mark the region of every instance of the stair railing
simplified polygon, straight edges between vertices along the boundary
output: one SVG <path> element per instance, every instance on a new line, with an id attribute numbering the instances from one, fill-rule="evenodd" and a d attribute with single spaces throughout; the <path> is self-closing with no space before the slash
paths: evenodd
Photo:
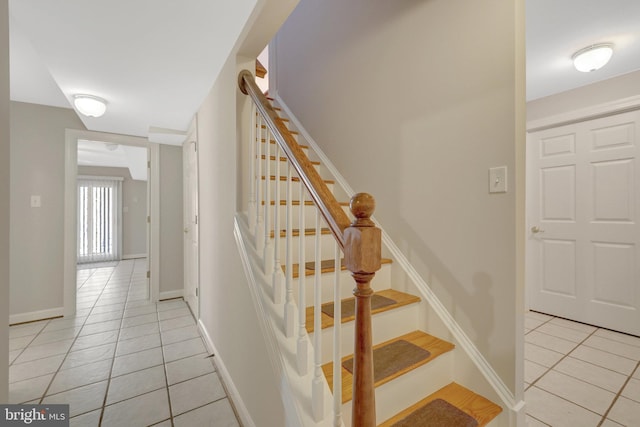
<path id="1" fill-rule="evenodd" d="M 352 293 L 355 297 L 355 330 L 353 358 L 352 427 L 372 427 L 376 425 L 371 318 L 371 281 L 381 266 L 381 232 L 370 219 L 376 205 L 373 197 L 365 193 L 355 194 L 350 201 L 350 208 L 355 219 L 351 221 L 285 124 L 256 84 L 251 72 L 243 69 L 238 76 L 239 89 L 252 99 L 252 145 L 249 150 L 251 158 L 250 165 L 249 226 L 255 237 L 256 249 L 263 252 L 263 269 L 266 275 L 272 275 L 272 295 L 274 303 L 283 305 L 283 331 L 287 337 L 295 337 L 297 329 L 297 366 L 300 376 L 308 373 L 308 356 L 305 309 L 306 305 L 305 284 L 308 267 L 305 261 L 305 196 L 309 197 L 316 209 L 315 233 L 314 290 L 314 358 L 312 390 L 312 412 L 316 423 L 324 418 L 322 359 L 321 321 L 322 311 L 321 250 L 322 220 L 326 223 L 335 240 L 334 261 L 334 293 L 333 375 L 332 380 L 334 398 L 333 411 L 333 425 L 341 425 L 342 390 L 341 377 L 342 369 L 341 348 L 341 311 L 339 274 L 342 262 L 357 283 Z M 302 184 L 299 195 L 298 302 L 294 301 L 293 277 L 294 273 L 292 236 L 294 219 L 292 213 L 293 199 L 292 182 L 295 178 Z M 282 230 L 285 234 L 284 266 L 280 267 L 280 249 L 277 245 Z M 286 174 L 280 174 L 281 154 L 287 159 Z M 285 207 L 285 226 L 283 230 L 280 214 L 282 201 Z M 274 200 L 270 200 L 271 181 L 274 181 L 276 196 Z M 280 201 L 281 181 L 285 182 L 285 199 Z M 275 160 L 275 176 L 271 176 L 271 160 Z M 269 147 L 275 141 L 275 156 Z M 275 245 L 270 244 L 272 232 Z M 273 216 L 268 212 L 273 205 Z M 341 250 L 344 254 L 344 262 L 340 255 Z"/>

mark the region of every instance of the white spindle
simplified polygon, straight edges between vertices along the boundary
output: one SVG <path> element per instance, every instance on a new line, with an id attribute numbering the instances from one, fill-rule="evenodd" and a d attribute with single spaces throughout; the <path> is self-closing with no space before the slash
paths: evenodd
<path id="1" fill-rule="evenodd" d="M 312 410 L 315 421 L 318 422 L 323 419 L 324 407 L 324 395 L 323 391 L 324 380 L 322 377 L 322 370 L 321 366 L 322 362 L 321 319 L 322 292 L 321 283 L 321 222 L 319 210 L 316 208 L 315 239 L 315 254 L 314 277 L 314 377 L 312 385 Z M 301 265 L 300 274 L 305 274 L 304 267 L 304 261 Z"/>
<path id="2" fill-rule="evenodd" d="M 270 155 L 271 151 L 270 146 L 270 131 L 266 130 L 262 135 L 264 135 L 263 155 L 265 167 L 263 176 L 264 192 L 264 246 L 263 251 L 264 271 L 266 275 L 272 274 L 274 268 L 273 263 L 273 243 L 270 237 L 271 229 L 270 213 L 271 205 L 271 188 L 270 177 L 271 173 L 270 162 L 271 164 Z"/>
<path id="3" fill-rule="evenodd" d="M 266 243 L 265 239 L 264 228 L 266 228 L 264 216 L 266 212 L 265 192 L 262 184 L 261 186 L 263 173 L 261 153 L 265 151 L 262 142 L 262 117 L 259 115 L 256 125 L 256 136 L 257 156 L 256 155 L 257 167 L 256 181 L 257 191 L 257 219 L 255 236 L 256 238 L 255 242 L 257 251 L 263 251 Z M 264 273 L 268 273 L 266 268 Z"/>
<path id="4" fill-rule="evenodd" d="M 286 303 L 284 309 L 284 324 L 285 336 L 289 338 L 294 336 L 295 328 L 296 307 L 294 302 L 293 289 L 292 258 L 293 247 L 292 204 L 292 169 L 291 164 L 287 162 L 286 206 L 285 230 L 286 234 L 285 262 L 286 280 Z M 303 234 L 303 230 L 301 228 L 298 235 Z M 299 186 L 302 187 L 302 182 Z"/>
<path id="5" fill-rule="evenodd" d="M 299 238 L 298 285 L 299 289 L 298 298 L 299 320 L 299 328 L 297 346 L 297 363 L 298 371 L 301 376 L 306 375 L 308 371 L 308 344 L 306 328 L 306 292 L 305 285 L 306 275 L 302 274 L 306 256 L 305 251 L 306 238 L 305 227 L 305 190 L 303 185 L 299 185 L 299 222 L 300 234 Z"/>
<path id="6" fill-rule="evenodd" d="M 341 260 L 341 251 L 336 241 L 335 244 L 335 253 L 334 260 L 335 264 L 334 281 L 334 318 L 333 341 L 333 398 L 334 420 L 334 426 L 338 427 L 342 425 L 342 379 L 341 374 L 342 370 L 341 357 L 341 323 L 342 323 L 340 282 Z"/>
<path id="7" fill-rule="evenodd" d="M 256 139 L 258 134 L 257 129 L 257 113 L 255 104 L 251 102 L 251 128 L 249 138 L 249 166 L 250 188 L 250 192 L 248 204 L 248 212 L 249 230 L 255 237 L 256 229 L 257 216 L 256 205 L 256 163 L 258 160 L 256 154 Z"/>
<path id="8" fill-rule="evenodd" d="M 280 156 L 280 149 L 278 144 L 276 144 L 275 157 L 275 178 L 274 183 L 275 187 L 274 212 L 274 224 L 273 228 L 274 238 L 274 247 L 273 256 L 274 262 L 273 267 L 272 282 L 274 303 L 279 304 L 284 303 L 284 283 L 283 272 L 280 257 L 280 229 L 281 231 L 280 214 L 281 187 L 280 178 L 281 180 Z"/>

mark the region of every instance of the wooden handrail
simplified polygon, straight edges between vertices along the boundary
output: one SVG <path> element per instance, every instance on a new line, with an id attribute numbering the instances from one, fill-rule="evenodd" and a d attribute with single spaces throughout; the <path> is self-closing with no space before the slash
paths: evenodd
<path id="1" fill-rule="evenodd" d="M 336 199 L 302 150 L 289 130 L 279 117 L 267 99 L 256 84 L 252 73 L 246 69 L 239 73 L 238 79 L 240 90 L 251 97 L 254 101 L 258 110 L 263 117 L 266 125 L 281 148 L 285 153 L 318 208 L 341 248 L 345 249 L 343 232 L 350 224 L 349 219 Z"/>

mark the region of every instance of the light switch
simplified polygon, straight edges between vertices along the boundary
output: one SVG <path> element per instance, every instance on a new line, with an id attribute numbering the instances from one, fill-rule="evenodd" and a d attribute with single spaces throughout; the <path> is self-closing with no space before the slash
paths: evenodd
<path id="1" fill-rule="evenodd" d="M 489 193 L 502 193 L 507 192 L 507 166 L 489 168 Z"/>
<path id="2" fill-rule="evenodd" d="M 41 196 L 39 195 L 32 195 L 31 198 L 31 207 L 34 208 L 40 208 L 41 206 Z"/>

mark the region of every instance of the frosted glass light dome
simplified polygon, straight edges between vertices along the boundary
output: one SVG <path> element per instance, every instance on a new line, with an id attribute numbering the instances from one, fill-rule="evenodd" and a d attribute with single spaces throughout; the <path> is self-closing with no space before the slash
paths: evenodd
<path id="1" fill-rule="evenodd" d="M 79 94 L 74 96 L 74 105 L 77 110 L 82 114 L 89 117 L 101 117 L 106 111 L 106 101 L 103 99 L 95 96 Z"/>
<path id="2" fill-rule="evenodd" d="M 610 44 L 600 44 L 596 45 L 590 46 L 575 53 L 573 56 L 574 65 L 577 70 L 583 72 L 591 72 L 599 69 L 608 63 L 612 56 L 613 52 L 613 46 Z"/>

